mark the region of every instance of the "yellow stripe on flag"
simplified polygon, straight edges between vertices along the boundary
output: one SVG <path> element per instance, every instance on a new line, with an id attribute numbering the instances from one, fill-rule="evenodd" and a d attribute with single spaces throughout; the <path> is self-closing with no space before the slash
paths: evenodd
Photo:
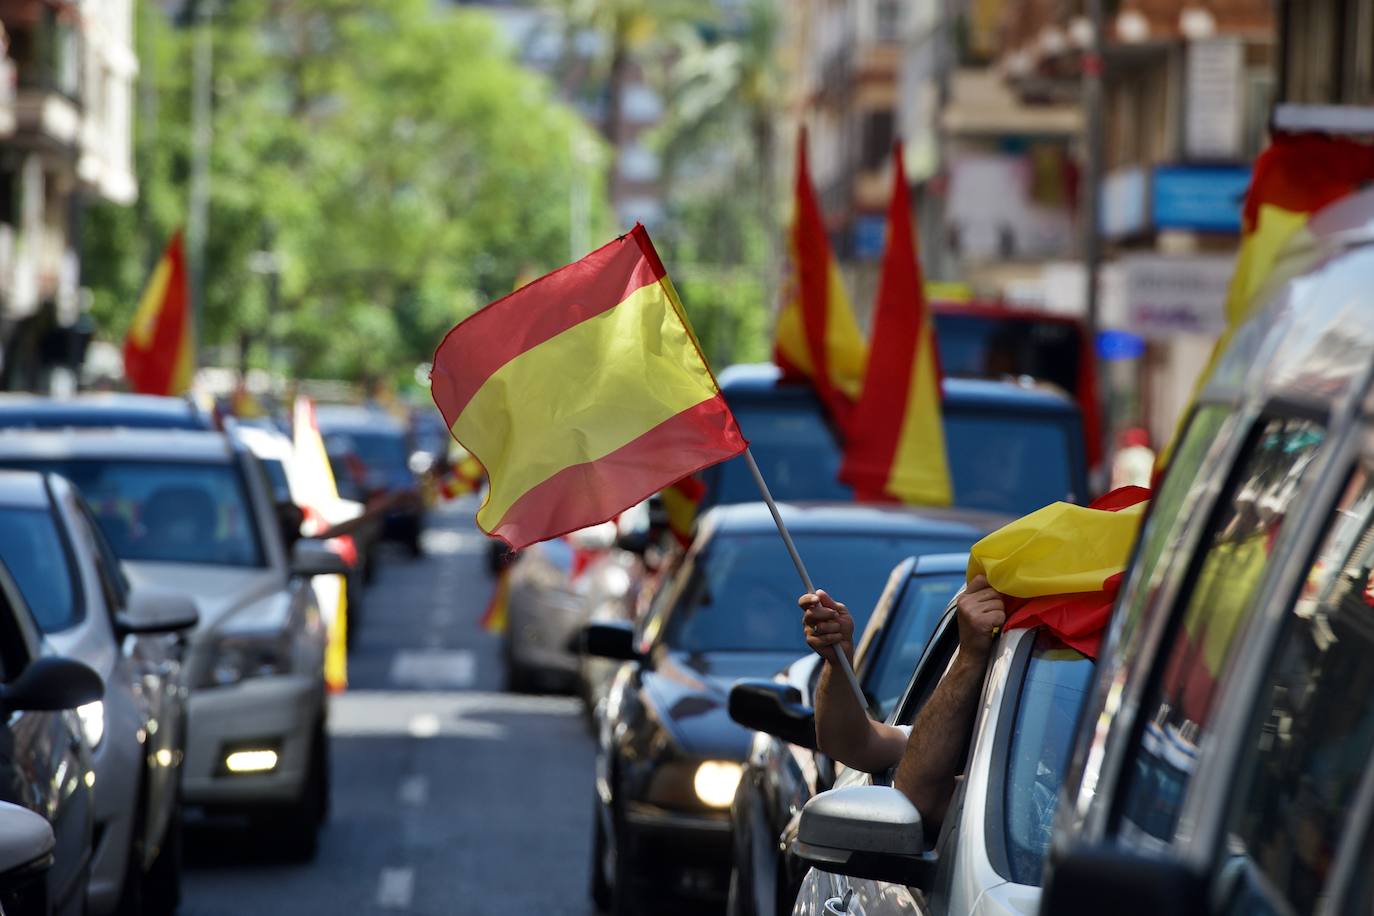
<path id="1" fill-rule="evenodd" d="M 635 291 L 621 303 L 516 356 L 485 380 L 454 423 L 452 433 L 487 467 L 503 467 L 505 474 L 493 475 L 487 499 L 477 515 L 485 530 L 494 530 L 514 503 L 525 493 L 565 468 L 602 458 L 678 414 L 716 396 L 714 381 L 701 359 L 686 357 L 696 349 L 665 290 L 657 281 Z M 579 416 L 595 417 L 595 423 L 579 424 Z"/>
<path id="2" fill-rule="evenodd" d="M 946 451 L 943 423 L 939 406 L 941 398 L 933 348 L 933 327 L 928 319 L 921 329 L 916 358 L 909 381 L 910 387 L 906 410 L 886 490 L 908 504 L 943 506 L 953 502 L 952 484 L 947 462 L 944 458 Z"/>
<path id="3" fill-rule="evenodd" d="M 172 261 L 164 256 L 157 264 L 132 319 L 128 335 L 136 346 L 146 349 L 152 346 L 156 325 L 166 294 L 172 271 Z"/>
<path id="4" fill-rule="evenodd" d="M 858 400 L 861 391 L 867 358 L 867 346 L 851 307 L 837 266 L 832 260 L 828 272 L 829 289 L 827 300 L 828 317 L 827 322 L 826 355 L 833 384 L 852 400 Z"/>

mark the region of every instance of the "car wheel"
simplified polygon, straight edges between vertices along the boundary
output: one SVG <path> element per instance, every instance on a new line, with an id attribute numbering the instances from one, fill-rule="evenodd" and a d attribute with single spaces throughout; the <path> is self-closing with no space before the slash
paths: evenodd
<path id="1" fill-rule="evenodd" d="M 183 829 L 182 804 L 179 796 L 167 826 L 158 855 L 143 878 L 143 912 L 149 916 L 171 916 L 176 912 L 181 900 L 181 889 L 183 862 Z"/>
<path id="2" fill-rule="evenodd" d="M 144 873 L 142 864 L 144 856 L 144 838 L 146 834 L 146 819 L 147 803 L 145 774 L 135 801 L 135 816 L 130 832 L 125 871 L 118 900 L 114 909 L 115 916 L 140 916 L 144 911 Z"/>
<path id="3" fill-rule="evenodd" d="M 726 916 L 744 916 L 739 887 L 739 872 L 737 868 L 732 868 L 728 885 L 726 908 Z"/>
<path id="4" fill-rule="evenodd" d="M 610 846 L 612 862 L 612 881 L 610 906 L 607 911 L 610 916 L 637 916 L 641 913 L 640 901 L 633 883 L 633 871 L 630 867 L 628 847 L 622 847 L 618 836 L 614 835 L 610 838 Z"/>
<path id="5" fill-rule="evenodd" d="M 600 813 L 600 803 L 597 799 L 593 816 L 593 838 L 590 868 L 590 896 L 598 911 L 605 911 L 611 908 L 612 901 L 612 887 L 607 875 L 608 867 L 608 844 Z"/>
<path id="6" fill-rule="evenodd" d="M 423 550 L 421 542 L 421 533 L 417 524 L 415 531 L 406 538 L 405 545 L 412 558 L 418 559 L 423 556 Z"/>
<path id="7" fill-rule="evenodd" d="M 535 692 L 537 686 L 534 672 L 519 662 L 515 657 L 510 644 L 510 636 L 508 632 L 505 638 L 504 662 L 504 679 L 506 691 L 511 693 L 526 694 Z"/>
<path id="8" fill-rule="evenodd" d="M 313 737 L 310 759 L 302 796 L 295 804 L 272 818 L 268 826 L 273 833 L 283 858 L 295 862 L 308 862 L 313 860 L 318 850 L 319 832 L 329 814 L 329 745 L 322 719 Z"/>

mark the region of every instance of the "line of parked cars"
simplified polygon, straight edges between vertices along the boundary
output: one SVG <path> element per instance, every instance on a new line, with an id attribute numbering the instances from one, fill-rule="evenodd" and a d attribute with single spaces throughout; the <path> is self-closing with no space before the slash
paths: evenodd
<path id="1" fill-rule="evenodd" d="M 185 399 L 95 394 L 59 401 L 16 395 L 0 397 L 0 686 L 8 720 L 0 725 L 0 799 L 41 816 L 42 826 L 16 819 L 17 859 L 6 860 L 8 809 L 0 809 L 0 906 L 5 914 L 171 914 L 179 905 L 184 817 L 246 819 L 284 859 L 312 858 L 329 805 L 328 701 L 325 679 L 326 626 L 316 594 L 320 584 L 344 575 L 359 590 L 363 563 L 346 561 L 329 543 L 301 535 L 300 482 L 289 441 L 269 423 L 257 428 L 220 423 Z M 321 524 L 338 522 L 363 510 L 343 505 Z M 419 535 L 414 523 L 401 536 Z"/>

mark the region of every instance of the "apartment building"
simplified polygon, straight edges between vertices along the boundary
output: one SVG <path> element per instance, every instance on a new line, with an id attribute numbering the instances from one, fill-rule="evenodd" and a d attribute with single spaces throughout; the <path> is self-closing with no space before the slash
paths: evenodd
<path id="1" fill-rule="evenodd" d="M 0 135 L 0 388 L 63 392 L 72 389 L 90 331 L 83 314 L 80 283 L 79 234 L 83 203 L 99 199 L 127 205 L 136 199 L 137 187 L 132 165 L 132 93 L 138 67 L 133 44 L 133 0 L 0 0 L 0 23 L 4 30 L 8 53 L 0 83 L 12 87 L 13 124 Z"/>

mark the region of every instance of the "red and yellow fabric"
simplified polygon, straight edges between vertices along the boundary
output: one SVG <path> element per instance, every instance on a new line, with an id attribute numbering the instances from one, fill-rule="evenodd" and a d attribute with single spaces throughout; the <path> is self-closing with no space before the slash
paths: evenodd
<path id="1" fill-rule="evenodd" d="M 894 184 L 887 224 L 887 238 L 862 394 L 856 406 L 846 440 L 840 479 L 852 486 L 858 499 L 870 501 L 898 500 L 907 504 L 947 506 L 953 499 L 941 411 L 941 376 L 931 315 L 925 300 L 900 143 L 894 151 Z"/>
<path id="2" fill-rule="evenodd" d="M 706 485 L 698 475 L 690 475 L 663 489 L 661 497 L 670 532 L 682 547 L 687 547 L 691 545 L 699 507 L 706 494 Z"/>
<path id="3" fill-rule="evenodd" d="M 865 344 L 844 288 L 809 173 L 805 130 L 798 137 L 795 185 L 795 210 L 789 236 L 789 267 L 775 333 L 774 361 L 782 370 L 784 379 L 809 380 L 841 430 L 848 429 L 853 403 L 859 399 L 867 356 Z"/>
<path id="4" fill-rule="evenodd" d="M 181 236 L 179 232 L 172 237 L 151 276 L 134 314 L 123 348 L 125 374 L 131 390 L 139 393 L 161 395 L 178 395 L 189 391 L 194 370 L 192 319 L 188 280 Z"/>
<path id="5" fill-rule="evenodd" d="M 1208 363 L 1196 381 L 1190 403 L 1195 402 L 1236 330 L 1249 318 L 1260 301 L 1259 294 L 1266 285 L 1280 278 L 1275 274 L 1280 252 L 1305 232 L 1309 219 L 1319 210 L 1374 181 L 1374 146 L 1352 140 L 1315 134 L 1277 134 L 1257 159 L 1242 210 L 1242 239 L 1225 303 L 1226 328 L 1216 343 Z M 1182 424 L 1190 413 L 1184 410 L 1172 439 L 1161 452 L 1156 467 L 1160 471 L 1166 466 Z"/>
<path id="6" fill-rule="evenodd" d="M 293 407 L 293 462 L 296 472 L 294 479 L 298 485 L 308 487 L 308 491 L 292 494 L 299 501 L 309 523 L 320 528 L 328 526 L 321 508 L 336 503 L 339 497 L 324 443 L 318 425 L 313 400 L 304 396 L 296 398 Z M 317 576 L 311 578 L 311 585 L 326 626 L 325 681 L 331 692 L 339 692 L 347 688 L 347 590 L 345 576 Z M 356 560 L 356 547 L 352 553 Z"/>
<path id="7" fill-rule="evenodd" d="M 1013 522 L 977 542 L 971 549 L 967 580 L 983 574 L 992 587 L 1007 597 L 1007 629 L 1045 626 L 1069 646 L 1095 659 L 1151 492 L 1140 487 L 1125 487 L 1110 492 L 1086 508 L 1059 501 Z"/>
<path id="8" fill-rule="evenodd" d="M 476 491 L 481 485 L 484 475 L 483 468 L 478 460 L 470 455 L 457 462 L 444 476 L 439 484 L 439 495 L 447 501 Z"/>
<path id="9" fill-rule="evenodd" d="M 479 625 L 484 631 L 492 633 L 504 633 L 507 627 L 510 586 L 510 568 L 503 568 L 498 574 L 493 593 L 488 605 L 479 621 Z"/>
<path id="10" fill-rule="evenodd" d="M 452 329 L 434 353 L 431 392 L 453 435 L 486 469 L 490 487 L 476 518 L 480 529 L 517 548 L 605 521 L 676 480 L 742 452 L 747 445 L 697 344 L 678 297 L 642 225 L 580 260 L 535 281 L 484 308 Z"/>

